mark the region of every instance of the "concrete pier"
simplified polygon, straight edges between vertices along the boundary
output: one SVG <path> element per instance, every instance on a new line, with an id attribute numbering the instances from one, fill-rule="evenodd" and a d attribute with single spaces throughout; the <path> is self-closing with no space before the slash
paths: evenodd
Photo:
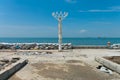
<path id="1" fill-rule="evenodd" d="M 0 72 L 0 80 L 6 80 L 10 77 L 16 72 L 26 65 L 28 62 L 28 60 L 22 59 L 19 60 L 15 63 L 13 63 L 10 65 L 6 67 L 2 70 Z"/>
<path id="2" fill-rule="evenodd" d="M 114 71 L 118 73 L 120 73 L 120 65 L 118 64 L 105 59 L 104 58 L 96 57 L 95 60 L 101 64 Z"/>

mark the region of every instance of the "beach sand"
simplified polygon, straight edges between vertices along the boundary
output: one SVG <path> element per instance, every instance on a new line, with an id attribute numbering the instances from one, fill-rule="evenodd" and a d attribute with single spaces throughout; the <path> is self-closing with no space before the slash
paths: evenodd
<path id="1" fill-rule="evenodd" d="M 76 49 L 72 50 L 67 50 L 62 52 L 58 52 L 55 50 L 50 52 L 54 52 L 52 54 L 38 55 L 32 55 L 28 56 L 24 55 L 16 55 L 14 54 L 10 56 L 18 56 L 23 58 L 27 58 L 29 61 L 29 63 L 23 68 L 10 78 L 9 80 L 120 80 L 120 75 L 115 72 L 111 75 L 107 73 L 102 72 L 99 70 L 95 68 L 99 65 L 101 65 L 95 61 L 94 58 L 97 56 L 101 57 L 106 56 L 120 56 L 120 52 L 118 50 L 100 49 Z"/>

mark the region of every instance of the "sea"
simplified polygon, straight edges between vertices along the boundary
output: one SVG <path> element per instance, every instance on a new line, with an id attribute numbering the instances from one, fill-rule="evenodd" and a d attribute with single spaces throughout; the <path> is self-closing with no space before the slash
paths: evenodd
<path id="1" fill-rule="evenodd" d="M 107 45 L 107 42 L 111 42 L 111 44 L 113 44 L 120 43 L 120 38 L 63 38 L 62 41 L 64 43 L 72 43 L 72 45 Z M 58 43 L 58 38 L 0 38 L 0 43 L 4 43 L 2 42 L 7 43 Z"/>

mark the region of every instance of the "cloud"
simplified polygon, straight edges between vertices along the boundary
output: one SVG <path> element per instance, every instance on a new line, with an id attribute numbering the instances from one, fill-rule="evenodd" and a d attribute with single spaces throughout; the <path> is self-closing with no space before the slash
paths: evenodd
<path id="1" fill-rule="evenodd" d="M 89 22 L 92 24 L 100 24 L 109 25 L 113 23 L 107 22 L 98 21 Z"/>
<path id="2" fill-rule="evenodd" d="M 84 33 L 88 31 L 84 29 L 82 29 L 81 28 L 80 33 Z"/>
<path id="3" fill-rule="evenodd" d="M 92 10 L 84 11 L 80 10 L 79 12 L 120 12 L 120 9 L 119 11 L 117 10 Z"/>
<path id="4" fill-rule="evenodd" d="M 109 8 L 102 10 L 104 9 L 94 9 L 83 11 L 85 10 L 81 10 L 78 12 L 120 12 L 120 6 L 112 6 L 114 7 L 109 7 Z"/>
<path id="5" fill-rule="evenodd" d="M 78 1 L 74 0 L 64 0 L 68 3 L 76 3 Z"/>
<path id="6" fill-rule="evenodd" d="M 0 35 L 1 33 L 0 37 L 56 37 L 57 35 L 57 27 L 45 26 L 43 28 L 43 25 L 39 26 L 31 26 L 27 25 L 29 26 L 21 25 L 0 25 Z"/>
<path id="7" fill-rule="evenodd" d="M 115 10 L 120 10 L 120 6 L 114 6 L 112 7 L 109 8 Z"/>

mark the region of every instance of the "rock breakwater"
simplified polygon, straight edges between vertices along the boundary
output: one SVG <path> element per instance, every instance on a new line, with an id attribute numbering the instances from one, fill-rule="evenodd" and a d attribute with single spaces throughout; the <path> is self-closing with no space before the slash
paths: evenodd
<path id="1" fill-rule="evenodd" d="M 17 50 L 15 49 L 28 50 L 54 50 L 58 49 L 58 44 L 56 43 L 0 43 L 0 49 L 10 49 Z M 66 43 L 62 44 L 62 49 L 67 50 L 68 49 L 72 49 L 72 44 L 70 43 Z"/>

